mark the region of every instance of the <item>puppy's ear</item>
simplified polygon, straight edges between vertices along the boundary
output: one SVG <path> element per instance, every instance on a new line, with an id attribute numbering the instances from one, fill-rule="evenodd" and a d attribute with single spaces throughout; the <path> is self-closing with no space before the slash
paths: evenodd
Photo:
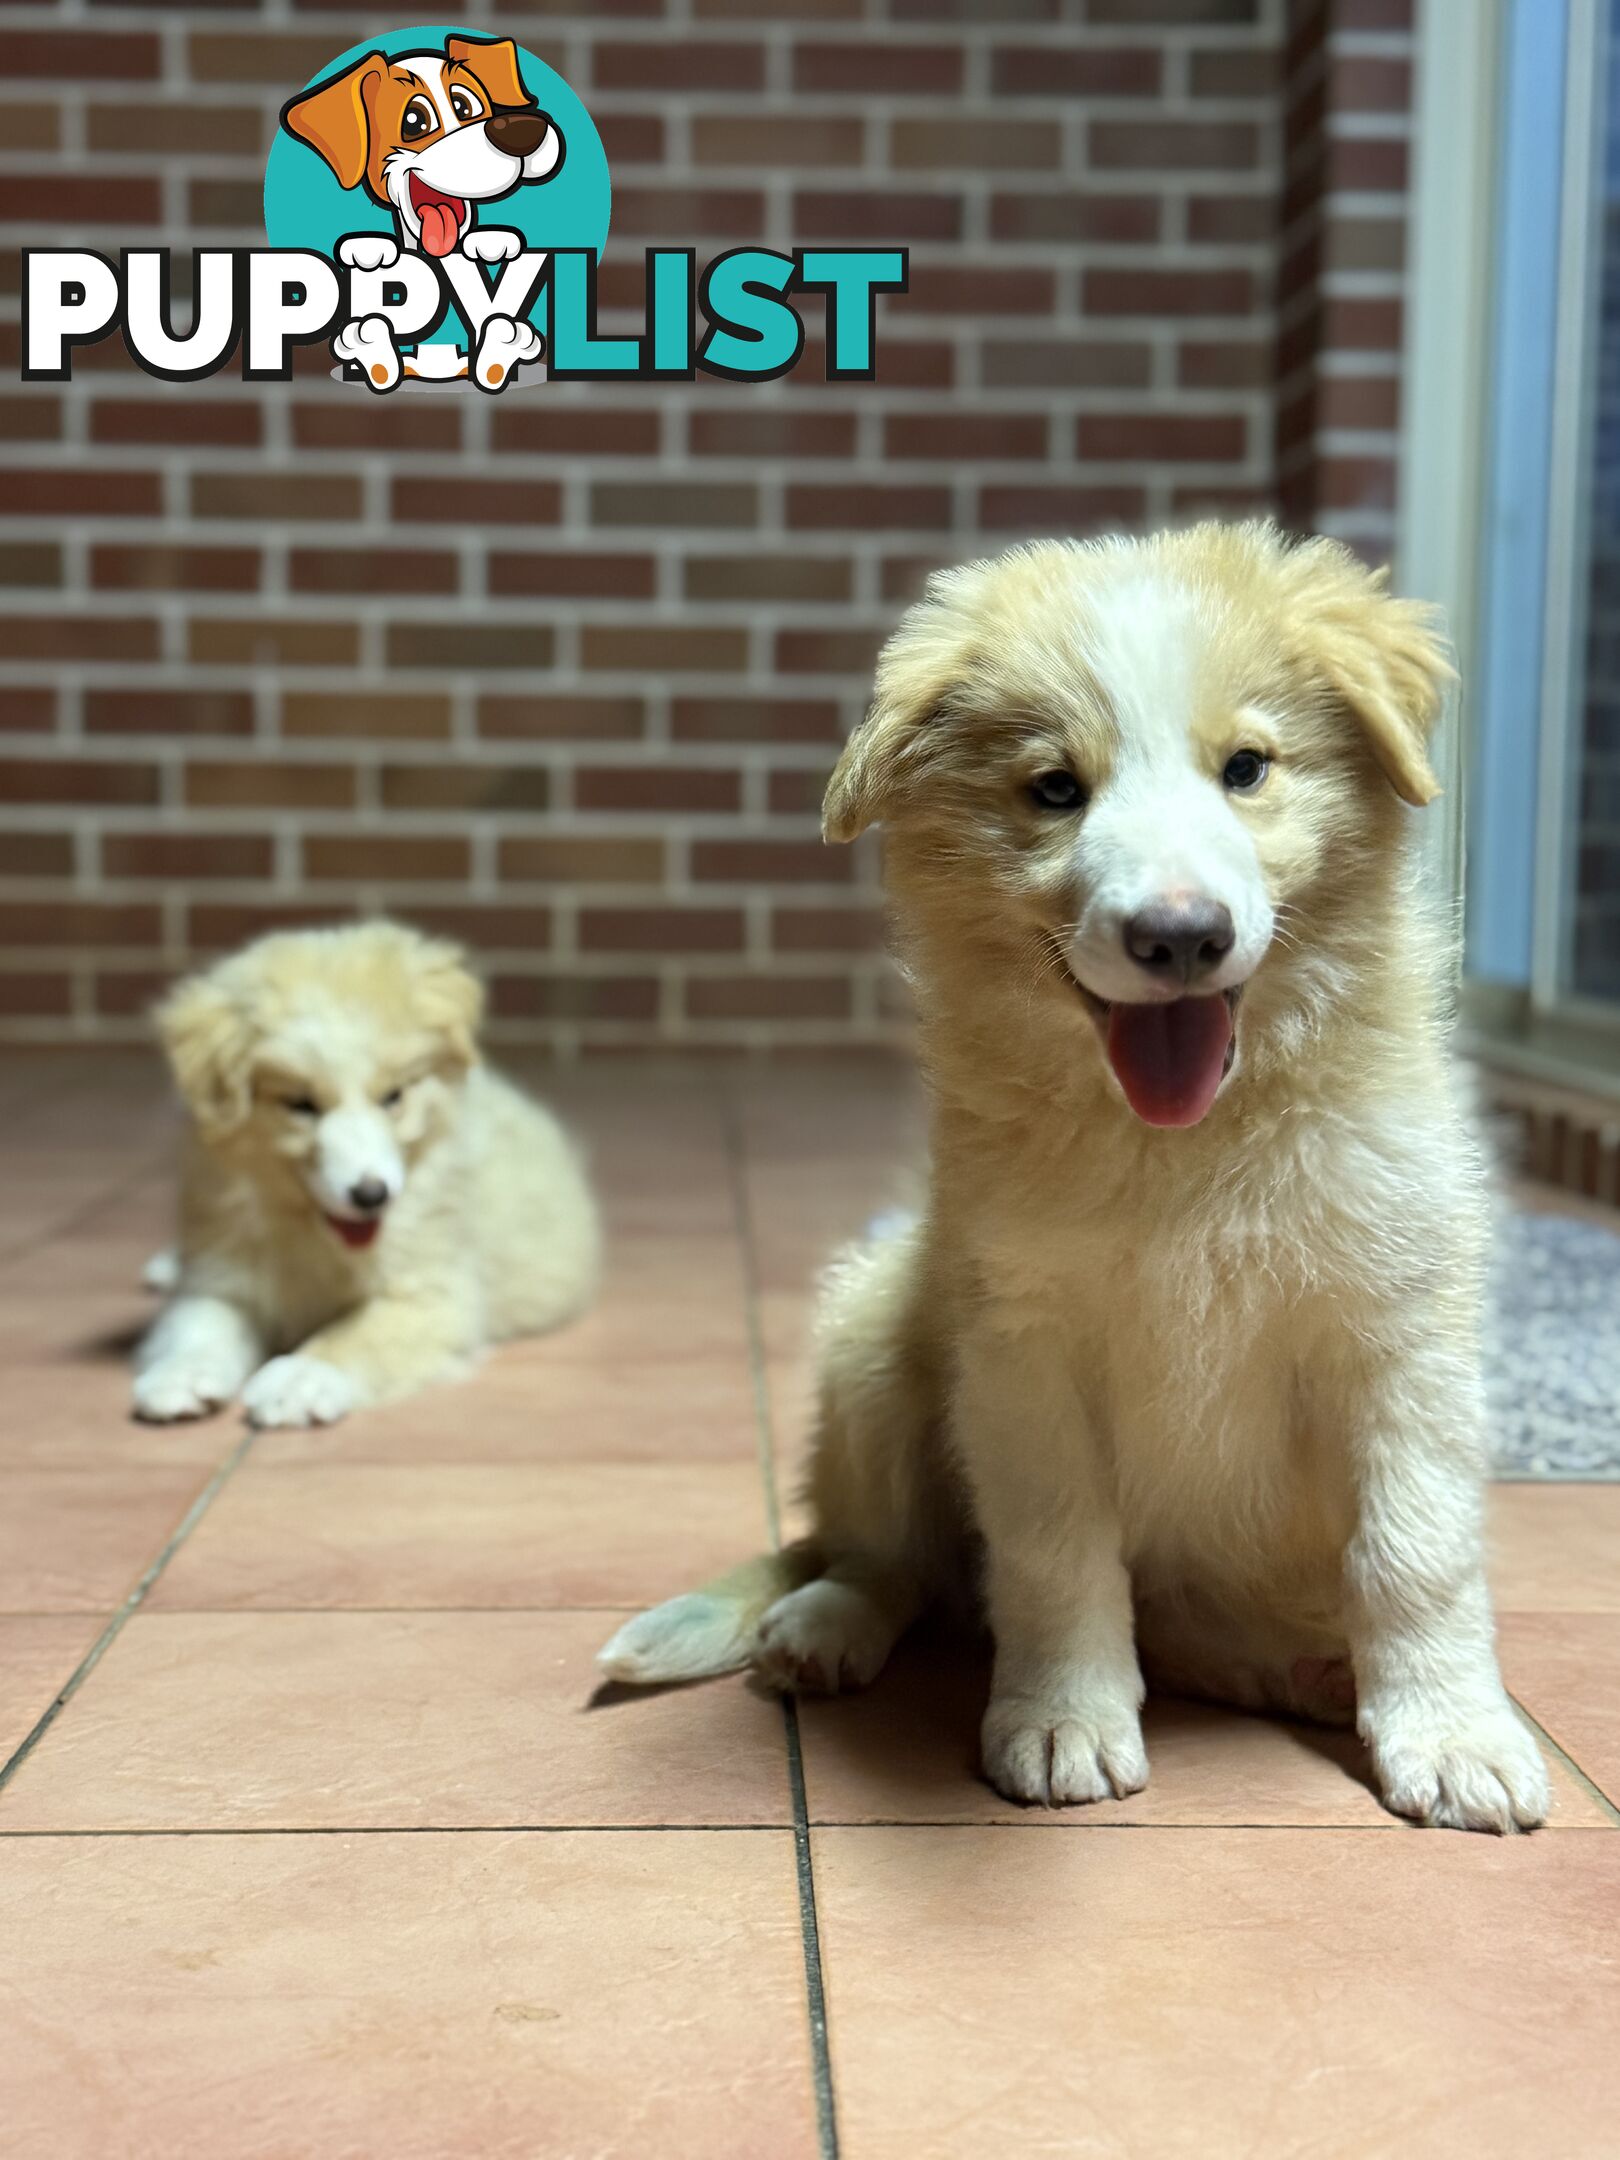
<path id="1" fill-rule="evenodd" d="M 454 1063 L 467 1068 L 478 1061 L 478 1032 L 482 1021 L 485 997 L 483 984 L 467 965 L 463 949 L 448 941 L 430 940 L 422 942 L 415 956 L 418 1014 L 422 1022 L 444 1038 Z"/>
<path id="2" fill-rule="evenodd" d="M 1441 631 L 1438 610 L 1423 602 L 1392 598 L 1387 591 L 1388 570 L 1369 571 L 1338 543 L 1315 539 L 1284 558 L 1295 575 L 1296 634 L 1303 639 L 1308 660 L 1322 675 L 1359 727 L 1390 785 L 1404 801 L 1419 808 L 1442 792 L 1426 751 L 1448 685 L 1456 678 Z"/>
<path id="3" fill-rule="evenodd" d="M 449 58 L 466 65 L 489 92 L 496 106 L 506 108 L 532 106 L 537 101 L 522 81 L 515 44 L 511 39 L 484 40 L 453 36 L 446 40 L 446 52 Z"/>
<path id="4" fill-rule="evenodd" d="M 978 591 L 984 564 L 975 564 L 931 576 L 925 598 L 910 609 L 878 657 L 873 700 L 865 717 L 850 737 L 830 779 L 823 801 L 823 838 L 831 842 L 848 842 L 889 815 L 910 768 L 920 762 L 929 736 L 961 672 L 972 634 L 971 601 Z"/>
<path id="5" fill-rule="evenodd" d="M 282 108 L 281 122 L 295 137 L 309 145 L 321 156 L 345 190 L 355 188 L 366 175 L 370 146 L 370 99 L 387 66 L 385 55 L 374 51 L 338 75 L 293 98 Z"/>
<path id="6" fill-rule="evenodd" d="M 242 1009 L 213 975 L 198 975 L 181 982 L 158 1006 L 153 1017 L 179 1090 L 201 1128 L 212 1133 L 226 1132 L 246 1118 L 251 1102 L 251 1063 L 255 1037 Z"/>

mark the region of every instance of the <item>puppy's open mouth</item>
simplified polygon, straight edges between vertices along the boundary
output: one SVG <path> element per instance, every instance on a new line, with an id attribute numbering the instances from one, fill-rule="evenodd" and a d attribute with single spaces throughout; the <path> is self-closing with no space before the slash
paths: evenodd
<path id="1" fill-rule="evenodd" d="M 432 257 L 445 257 L 453 251 L 471 218 L 470 203 L 435 188 L 414 170 L 408 176 L 410 203 L 420 222 L 421 242 L 424 251 Z"/>
<path id="2" fill-rule="evenodd" d="M 357 1218 L 343 1217 L 327 1213 L 324 1219 L 344 1244 L 352 1249 L 364 1249 L 374 1242 L 382 1227 L 381 1218 L 376 1216 Z"/>
<path id="3" fill-rule="evenodd" d="M 1109 1063 L 1131 1108 L 1149 1125 L 1181 1128 L 1198 1123 L 1210 1108 L 1236 1057 L 1236 1014 L 1243 986 L 1213 995 L 1150 1003 L 1109 1002 L 1089 990 L 1077 977 L 1054 942 L 1067 977 L 1098 1027 Z"/>

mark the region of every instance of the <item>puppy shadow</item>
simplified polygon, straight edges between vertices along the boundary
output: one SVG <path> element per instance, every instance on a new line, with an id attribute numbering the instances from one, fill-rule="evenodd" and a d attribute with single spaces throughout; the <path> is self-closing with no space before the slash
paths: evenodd
<path id="1" fill-rule="evenodd" d="M 152 1315 L 142 1317 L 65 1345 L 61 1354 L 63 1362 L 69 1364 L 128 1363 L 151 1326 Z"/>

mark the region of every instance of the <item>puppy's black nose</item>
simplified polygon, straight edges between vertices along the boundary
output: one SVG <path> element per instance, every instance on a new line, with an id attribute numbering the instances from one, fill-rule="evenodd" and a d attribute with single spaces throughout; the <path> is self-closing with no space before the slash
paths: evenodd
<path id="1" fill-rule="evenodd" d="M 1191 985 L 1216 969 L 1232 948 L 1235 932 L 1230 910 L 1223 904 L 1201 897 L 1153 902 L 1133 915 L 1123 926 L 1124 945 L 1131 958 L 1148 973 L 1163 980 Z"/>
<path id="2" fill-rule="evenodd" d="M 375 1212 L 385 1205 L 389 1197 L 388 1188 L 380 1179 L 369 1177 L 360 1180 L 349 1188 L 348 1198 L 356 1208 L 368 1212 Z"/>
<path id="3" fill-rule="evenodd" d="M 547 133 L 548 123 L 543 115 L 522 111 L 494 113 L 485 123 L 486 136 L 492 146 L 513 157 L 524 158 L 539 148 Z"/>

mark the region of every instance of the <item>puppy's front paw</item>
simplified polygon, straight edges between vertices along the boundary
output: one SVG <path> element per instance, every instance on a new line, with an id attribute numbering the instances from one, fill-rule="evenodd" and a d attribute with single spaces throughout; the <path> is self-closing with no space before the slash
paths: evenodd
<path id="1" fill-rule="evenodd" d="M 754 1667 L 766 1684 L 785 1693 L 831 1694 L 864 1687 L 877 1677 L 895 1640 L 894 1624 L 873 1599 L 854 1585 L 823 1579 L 801 1587 L 776 1602 L 761 1621 Z"/>
<path id="2" fill-rule="evenodd" d="M 394 236 L 382 234 L 352 234 L 340 239 L 337 251 L 338 260 L 346 266 L 368 272 L 391 268 L 399 261 L 400 250 Z"/>
<path id="3" fill-rule="evenodd" d="M 525 244 L 522 234 L 516 229 L 475 226 L 464 235 L 460 243 L 460 253 L 472 260 L 487 263 L 497 263 L 514 259 L 523 252 Z"/>
<path id="4" fill-rule="evenodd" d="M 337 1367 L 318 1357 L 294 1354 L 270 1360 L 251 1378 L 243 1392 L 243 1405 L 250 1422 L 257 1427 L 303 1427 L 335 1423 L 358 1405 L 360 1395 L 352 1379 Z"/>
<path id="5" fill-rule="evenodd" d="M 1549 1804 L 1548 1778 L 1538 1745 L 1504 1698 L 1497 1704 L 1451 1711 L 1442 1705 L 1373 1713 L 1365 1727 L 1385 1805 L 1393 1812 L 1431 1826 L 1505 1834 L 1535 1827 L 1545 1820 Z"/>
<path id="6" fill-rule="evenodd" d="M 221 1408 L 236 1393 L 236 1374 L 196 1357 L 168 1357 L 137 1374 L 132 1388 L 132 1409 L 136 1418 L 149 1422 L 175 1422 L 203 1417 Z"/>
<path id="7" fill-rule="evenodd" d="M 1063 1806 L 1124 1797 L 1145 1788 L 1148 1768 L 1137 1709 L 1130 1703 L 1045 1702 L 1028 1696 L 1005 1696 L 992 1699 L 982 1727 L 983 1767 L 989 1782 L 1007 1798 L 1028 1804 Z"/>

